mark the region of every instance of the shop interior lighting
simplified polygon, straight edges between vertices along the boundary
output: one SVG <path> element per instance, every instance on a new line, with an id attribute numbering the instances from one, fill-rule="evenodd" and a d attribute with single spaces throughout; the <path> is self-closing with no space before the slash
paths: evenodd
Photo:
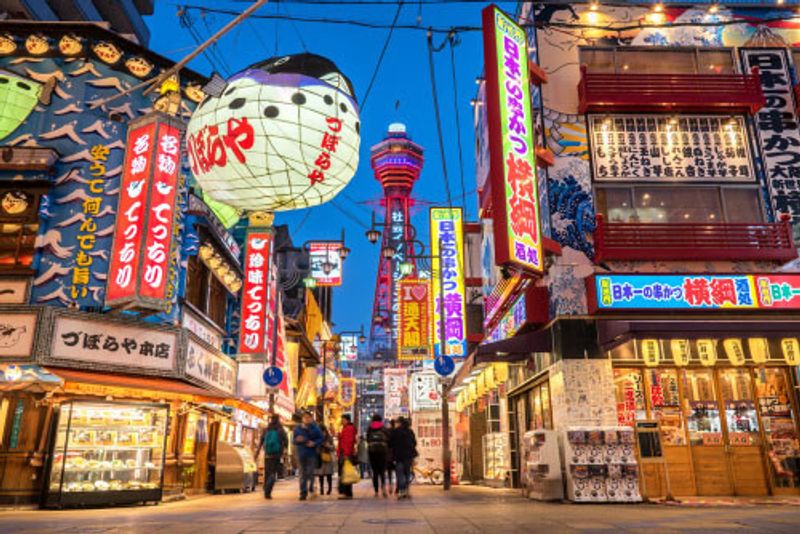
<path id="1" fill-rule="evenodd" d="M 663 13 L 664 9 L 664 8 L 663 4 L 659 2 L 653 5 L 653 12 L 656 13 Z"/>
<path id="2" fill-rule="evenodd" d="M 719 9 L 720 6 L 717 4 L 711 4 L 708 9 L 708 13 L 713 15 L 714 14 L 718 13 Z"/>
<path id="3" fill-rule="evenodd" d="M 591 10 L 589 11 L 596 12 L 599 8 L 599 1 L 595 0 L 593 0 L 590 4 L 589 9 Z"/>

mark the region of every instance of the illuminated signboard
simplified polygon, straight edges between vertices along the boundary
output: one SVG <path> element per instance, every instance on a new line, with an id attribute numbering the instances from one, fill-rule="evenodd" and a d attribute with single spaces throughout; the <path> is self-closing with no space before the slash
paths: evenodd
<path id="1" fill-rule="evenodd" d="M 445 354 L 459 359 L 467 356 L 466 309 L 464 275 L 463 219 L 462 208 L 430 208 L 430 218 L 432 258 L 432 298 L 435 303 L 433 312 L 435 355 L 441 355 L 442 336 L 444 338 Z M 441 332 L 442 321 L 440 314 L 444 310 L 444 336 Z"/>
<path id="2" fill-rule="evenodd" d="M 170 267 L 174 243 L 177 194 L 179 183 L 181 130 L 171 118 L 151 114 L 132 124 L 129 133 L 115 226 L 115 236 L 110 258 L 106 304 L 111 307 L 126 306 L 145 309 L 166 310 L 171 306 L 169 293 Z"/>
<path id="3" fill-rule="evenodd" d="M 429 359 L 431 352 L 430 280 L 425 279 L 400 279 L 398 283 L 399 318 L 398 359 L 405 360 Z"/>
<path id="4" fill-rule="evenodd" d="M 313 242 L 308 245 L 311 269 L 311 276 L 316 282 L 317 286 L 340 286 L 342 283 L 342 260 L 339 253 L 343 245 L 338 242 Z"/>
<path id="5" fill-rule="evenodd" d="M 647 309 L 664 310 L 789 309 L 800 310 L 800 275 L 787 274 L 717 275 L 622 274 L 618 275 L 597 275 L 587 279 L 590 309 L 598 311 L 611 310 L 638 310 Z"/>
<path id="6" fill-rule="evenodd" d="M 342 334 L 340 337 L 341 348 L 340 352 L 342 360 L 349 361 L 354 361 L 358 359 L 358 340 L 359 336 L 355 334 Z"/>
<path id="7" fill-rule="evenodd" d="M 525 325 L 527 318 L 526 298 L 523 293 L 517 301 L 508 311 L 492 331 L 481 343 L 486 343 L 493 342 L 511 338 Z"/>
<path id="8" fill-rule="evenodd" d="M 536 170 L 526 32 L 495 5 L 483 9 L 483 28 L 486 77 L 486 95 L 490 151 L 490 175 L 492 208 L 496 253 L 495 261 L 499 265 L 510 263 L 530 273 L 541 273 L 543 269 L 543 257 Z"/>
<path id="9" fill-rule="evenodd" d="M 356 387 L 357 383 L 355 378 L 341 378 L 340 381 L 337 394 L 337 401 L 342 406 L 348 408 L 355 404 L 356 396 Z"/>
<path id="10" fill-rule="evenodd" d="M 244 283 L 242 295 L 242 301 L 239 348 L 239 353 L 262 353 L 266 351 L 267 341 L 268 295 L 271 256 L 272 234 L 268 229 L 262 230 L 250 230 L 247 235 L 244 268 Z"/>

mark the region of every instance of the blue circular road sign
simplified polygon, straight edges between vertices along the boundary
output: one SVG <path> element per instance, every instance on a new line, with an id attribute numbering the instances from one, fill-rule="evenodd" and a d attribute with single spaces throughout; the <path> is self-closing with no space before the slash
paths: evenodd
<path id="1" fill-rule="evenodd" d="M 271 366 L 266 368 L 262 376 L 265 384 L 270 387 L 276 387 L 282 383 L 283 379 L 283 372 L 279 367 Z"/>
<path id="2" fill-rule="evenodd" d="M 437 357 L 434 361 L 434 368 L 437 373 L 442 376 L 446 376 L 451 374 L 455 368 L 455 364 L 454 360 L 451 356 L 445 355 Z"/>

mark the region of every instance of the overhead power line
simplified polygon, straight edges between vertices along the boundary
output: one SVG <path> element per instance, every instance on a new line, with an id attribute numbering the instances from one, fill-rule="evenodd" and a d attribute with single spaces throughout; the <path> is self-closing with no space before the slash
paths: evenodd
<path id="1" fill-rule="evenodd" d="M 396 12 L 387 36 L 381 51 L 375 68 L 372 75 L 364 96 L 362 100 L 360 108 L 363 114 L 368 98 L 370 94 L 389 45 L 403 5 L 402 1 L 398 4 Z"/>

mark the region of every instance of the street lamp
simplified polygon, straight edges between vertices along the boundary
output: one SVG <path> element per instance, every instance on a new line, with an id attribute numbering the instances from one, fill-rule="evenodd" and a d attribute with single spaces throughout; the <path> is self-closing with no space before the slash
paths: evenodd
<path id="1" fill-rule="evenodd" d="M 395 252 L 394 248 L 390 246 L 386 246 L 381 251 L 383 258 L 390 260 L 395 256 Z"/>
<path id="2" fill-rule="evenodd" d="M 303 282 L 306 288 L 310 289 L 314 289 L 315 288 L 317 284 L 316 280 L 312 277 L 307 277 L 303 279 Z"/>
<path id="3" fill-rule="evenodd" d="M 351 251 L 351 249 L 347 247 L 343 243 L 341 248 L 339 250 L 339 255 L 341 259 L 342 260 L 346 260 L 349 255 Z"/>
<path id="4" fill-rule="evenodd" d="M 407 276 L 413 273 L 414 268 L 414 264 L 411 262 L 406 261 L 399 264 L 399 270 L 401 275 L 406 276 Z"/>

